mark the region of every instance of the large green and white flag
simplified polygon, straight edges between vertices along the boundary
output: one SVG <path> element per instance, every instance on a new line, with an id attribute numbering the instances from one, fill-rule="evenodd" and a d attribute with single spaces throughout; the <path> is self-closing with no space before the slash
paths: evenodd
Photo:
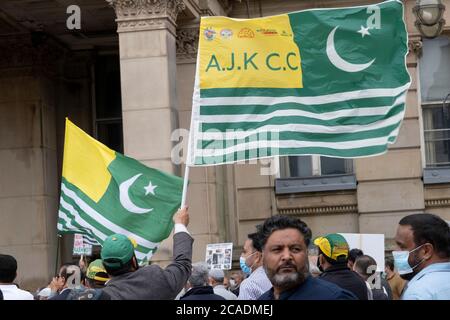
<path id="1" fill-rule="evenodd" d="M 86 235 L 90 241 L 102 244 L 106 237 L 115 233 L 124 234 L 136 242 L 137 246 L 135 250 L 137 259 L 141 262 L 149 260 L 161 241 L 168 237 L 173 227 L 172 217 L 180 206 L 183 182 L 181 178 L 145 166 L 136 160 L 125 156 L 110 149 L 88 135 L 67 119 L 66 127 L 59 213 L 57 229 L 61 233 L 80 233 Z"/>
<path id="2" fill-rule="evenodd" d="M 313 9 L 276 16 L 246 20 L 221 17 L 201 17 L 200 35 L 187 165 L 211 165 L 278 155 L 292 155 L 315 154 L 336 157 L 351 158 L 371 156 L 386 153 L 389 144 L 395 143 L 405 111 L 405 97 L 411 81 L 406 66 L 407 34 L 403 17 L 403 5 L 401 1 L 387 1 L 376 5 L 329 9 Z"/>

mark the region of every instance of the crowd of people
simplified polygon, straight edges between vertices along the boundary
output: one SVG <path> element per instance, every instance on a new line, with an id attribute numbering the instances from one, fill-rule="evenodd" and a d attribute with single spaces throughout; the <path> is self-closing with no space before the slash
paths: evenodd
<path id="1" fill-rule="evenodd" d="M 227 273 L 222 270 L 210 269 L 205 262 L 192 263 L 193 239 L 188 230 L 189 216 L 187 208 L 182 208 L 174 215 L 173 260 L 165 269 L 153 264 L 139 266 L 135 253 L 135 242 L 124 235 L 118 234 L 111 235 L 104 241 L 101 252 L 101 259 L 96 259 L 88 265 L 68 263 L 61 266 L 58 273 L 47 286 L 39 289 L 34 295 L 18 287 L 14 282 L 17 276 L 17 260 L 9 255 L 0 254 L 0 299 L 11 300 L 111 300 L 145 299 L 214 300 L 396 300 L 400 299 L 435 300 L 450 300 L 450 229 L 448 224 L 438 216 L 426 213 L 409 215 L 400 220 L 395 239 L 398 248 L 385 258 L 384 272 L 380 272 L 375 259 L 356 248 L 351 249 L 343 236 L 337 233 L 324 235 L 312 240 L 312 231 L 302 220 L 291 216 L 274 215 L 256 227 L 256 232 L 249 234 L 244 244 L 240 260 L 240 270 Z"/>

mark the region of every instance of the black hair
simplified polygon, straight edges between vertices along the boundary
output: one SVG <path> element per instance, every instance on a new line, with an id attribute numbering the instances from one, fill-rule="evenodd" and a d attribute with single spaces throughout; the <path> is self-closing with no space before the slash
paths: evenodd
<path id="1" fill-rule="evenodd" d="M 401 226 L 409 225 L 413 231 L 414 243 L 418 246 L 428 243 L 432 244 L 435 252 L 441 258 L 446 258 L 450 257 L 450 227 L 443 219 L 436 215 L 427 213 L 420 214 L 415 214 L 409 215 L 401 219 L 399 223 Z"/>
<path id="2" fill-rule="evenodd" d="M 0 282 L 5 283 L 12 283 L 16 277 L 17 271 L 17 262 L 15 258 L 13 256 L 9 255 L 0 254 Z"/>
<path id="3" fill-rule="evenodd" d="M 392 256 L 387 256 L 385 259 L 385 267 L 387 267 L 392 271 L 394 271 L 394 260 Z"/>
<path id="4" fill-rule="evenodd" d="M 86 282 L 89 283 L 89 287 L 91 288 L 95 288 L 100 289 L 105 287 L 105 283 L 106 282 L 93 279 L 86 277 Z M 108 277 L 107 274 L 101 273 L 97 273 L 98 276 L 101 276 L 106 278 Z"/>
<path id="5" fill-rule="evenodd" d="M 71 272 L 68 272 L 68 268 L 70 267 L 74 267 L 78 269 L 79 271 L 80 278 L 80 282 L 83 282 L 85 279 L 86 274 L 81 269 L 77 264 L 71 263 L 64 263 L 60 268 L 59 276 L 64 278 L 66 283 L 68 279 L 68 278 L 76 273 L 76 270 L 72 270 Z"/>
<path id="6" fill-rule="evenodd" d="M 296 229 L 303 235 L 306 246 L 308 247 L 311 241 L 312 233 L 309 227 L 302 221 L 300 219 L 289 216 L 281 215 L 275 215 L 265 220 L 265 222 L 261 225 L 257 226 L 259 236 L 261 243 L 261 247 L 264 247 L 268 239 L 272 233 L 278 230 L 282 230 L 290 228 Z"/>
<path id="7" fill-rule="evenodd" d="M 68 279 L 66 278 L 72 274 L 73 273 L 69 274 L 67 272 L 67 268 L 70 266 L 76 266 L 76 264 L 74 263 L 69 263 L 65 262 L 67 263 L 63 263 L 60 267 L 58 276 L 63 277 L 66 279 Z"/>
<path id="8" fill-rule="evenodd" d="M 338 260 L 335 260 L 329 257 L 319 248 L 318 249 L 318 255 L 322 254 L 326 261 L 332 265 L 334 266 L 343 265 L 347 265 L 348 260 L 345 256 L 341 255 L 338 258 L 337 256 Z"/>
<path id="9" fill-rule="evenodd" d="M 256 232 L 257 233 L 254 233 L 248 234 L 248 240 L 249 238 L 252 242 L 252 245 L 256 251 L 257 250 L 258 252 L 262 252 L 262 249 L 261 238 L 260 234 Z"/>
<path id="10" fill-rule="evenodd" d="M 103 259 L 103 264 L 108 274 L 109 275 L 113 276 L 117 276 L 133 271 L 134 264 L 133 263 L 135 257 L 133 254 L 133 256 L 128 262 L 124 263 L 118 259 L 114 259 L 112 258 L 104 260 Z M 115 264 L 119 264 L 121 266 L 117 267 L 114 267 L 108 266 L 108 261 L 109 261 Z"/>
<path id="11" fill-rule="evenodd" d="M 354 267 L 357 272 L 367 277 L 371 275 L 376 272 L 377 263 L 376 262 L 374 258 L 368 255 L 362 255 L 356 258 L 355 262 Z"/>
<path id="12" fill-rule="evenodd" d="M 354 263 L 358 257 L 364 255 L 363 251 L 359 249 L 355 248 L 353 250 L 352 248 L 349 252 L 348 260 Z"/>

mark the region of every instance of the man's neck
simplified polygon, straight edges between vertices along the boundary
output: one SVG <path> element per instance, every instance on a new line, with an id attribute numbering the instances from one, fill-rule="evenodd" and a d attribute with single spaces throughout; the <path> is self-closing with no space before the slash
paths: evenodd
<path id="1" fill-rule="evenodd" d="M 390 270 L 388 270 L 386 274 L 387 281 L 388 280 L 392 279 L 395 275 L 395 272 Z"/>
<path id="2" fill-rule="evenodd" d="M 0 282 L 0 285 L 14 285 L 14 283 L 6 283 Z"/>
<path id="3" fill-rule="evenodd" d="M 252 267 L 252 273 L 258 269 L 258 268 L 262 266 L 262 262 Z"/>

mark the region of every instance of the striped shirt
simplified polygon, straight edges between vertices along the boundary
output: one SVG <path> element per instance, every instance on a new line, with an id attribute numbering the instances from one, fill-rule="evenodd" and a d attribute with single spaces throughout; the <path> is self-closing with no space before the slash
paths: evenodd
<path id="1" fill-rule="evenodd" d="M 262 266 L 259 266 L 256 270 L 252 272 L 250 276 L 242 282 L 240 286 L 240 290 L 238 300 L 256 300 L 264 293 L 272 288 L 272 284 L 268 278 Z"/>

